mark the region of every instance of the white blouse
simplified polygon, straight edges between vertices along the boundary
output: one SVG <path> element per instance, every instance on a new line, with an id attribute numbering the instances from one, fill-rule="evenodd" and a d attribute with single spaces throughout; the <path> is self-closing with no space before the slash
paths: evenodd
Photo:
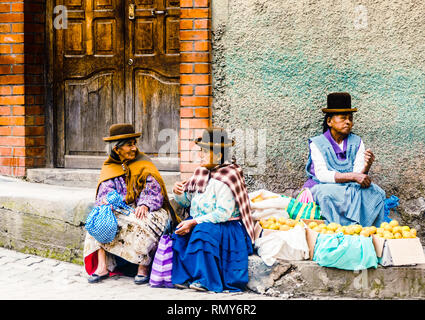
<path id="1" fill-rule="evenodd" d="M 310 144 L 311 157 L 314 167 L 315 175 L 317 179 L 321 182 L 326 183 L 335 183 L 335 175 L 336 171 L 328 170 L 325 160 L 323 156 L 316 145 L 312 141 Z M 364 159 L 365 147 L 363 141 L 361 141 L 359 148 L 356 155 L 353 170 L 353 172 L 359 173 L 363 170 L 365 163 Z M 342 151 L 344 141 L 339 146 Z"/>

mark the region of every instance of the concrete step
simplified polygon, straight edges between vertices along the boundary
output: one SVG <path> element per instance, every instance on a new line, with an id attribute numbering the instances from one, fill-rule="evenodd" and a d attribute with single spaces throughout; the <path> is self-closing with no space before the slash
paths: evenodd
<path id="1" fill-rule="evenodd" d="M 79 264 L 83 263 L 83 251 L 85 232 L 83 224 L 94 203 L 95 188 L 71 187 L 28 182 L 0 176 L 0 246 L 22 252 Z M 380 267 L 356 272 L 322 267 L 311 261 L 288 261 L 278 260 L 272 267 L 266 266 L 258 255 L 251 255 L 249 259 L 249 289 L 260 293 L 275 294 L 284 294 L 295 297 L 318 295 L 341 297 L 374 298 L 412 298 L 425 299 L 425 265 L 394 267 Z M 175 202 L 171 199 L 174 206 L 178 210 Z"/>
<path id="2" fill-rule="evenodd" d="M 28 169 L 26 179 L 28 182 L 41 183 L 53 185 L 88 188 L 96 188 L 100 173 L 100 169 L 76 169 L 54 168 L 36 168 L 34 169 Z M 180 179 L 180 172 L 172 171 L 159 171 L 164 180 L 168 192 L 172 190 L 174 183 Z"/>

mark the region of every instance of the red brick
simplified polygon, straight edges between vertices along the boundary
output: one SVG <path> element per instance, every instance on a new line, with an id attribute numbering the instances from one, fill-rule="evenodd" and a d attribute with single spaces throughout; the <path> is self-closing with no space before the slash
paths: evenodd
<path id="1" fill-rule="evenodd" d="M 12 91 L 10 86 L 0 86 L 0 95 L 9 95 L 13 92 Z"/>
<path id="2" fill-rule="evenodd" d="M 0 43 L 23 43 L 24 41 L 24 35 L 22 34 L 0 34 Z"/>
<path id="3" fill-rule="evenodd" d="M 25 86 L 13 86 L 12 88 L 13 94 L 25 94 Z"/>
<path id="4" fill-rule="evenodd" d="M 12 52 L 15 53 L 24 53 L 24 45 L 22 44 L 13 44 L 12 48 Z"/>
<path id="5" fill-rule="evenodd" d="M 210 10 L 207 8 L 203 9 L 182 9 L 180 10 L 181 12 L 180 18 L 182 19 L 189 18 L 198 18 L 196 19 L 205 18 L 209 18 L 210 16 Z M 1 19 L 0 21 L 1 23 Z"/>
<path id="6" fill-rule="evenodd" d="M 194 7 L 209 7 L 209 0 L 194 0 Z"/>
<path id="7" fill-rule="evenodd" d="M 0 96 L 0 105 L 14 105 L 25 104 L 25 96 Z"/>
<path id="8" fill-rule="evenodd" d="M 193 28 L 193 20 L 182 20 L 184 19 L 180 20 L 180 30 L 194 29 Z"/>
<path id="9" fill-rule="evenodd" d="M 180 117 L 183 118 L 192 118 L 194 115 L 193 108 L 180 108 Z"/>
<path id="10" fill-rule="evenodd" d="M 211 65 L 207 63 L 203 63 L 205 64 L 195 64 L 194 73 L 210 73 L 211 69 Z"/>
<path id="11" fill-rule="evenodd" d="M 212 93 L 212 87 L 210 86 L 196 86 L 195 89 L 195 95 L 202 95 L 200 96 L 211 95 Z"/>
<path id="12" fill-rule="evenodd" d="M 189 119 L 189 128 L 206 128 L 210 125 L 209 120 L 210 119 Z"/>
<path id="13" fill-rule="evenodd" d="M 24 125 L 25 123 L 25 118 L 21 116 L 17 116 L 13 117 L 0 117 L 0 125 L 13 125 L 11 126 L 20 125 Z"/>
<path id="14" fill-rule="evenodd" d="M 23 137 L 0 137 L 0 146 L 25 146 L 25 138 Z"/>
<path id="15" fill-rule="evenodd" d="M 208 52 L 200 52 L 188 53 L 182 52 L 181 55 L 181 61 L 182 63 L 187 62 L 210 62 L 210 53 Z"/>
<path id="16" fill-rule="evenodd" d="M 0 147 L 0 156 L 11 156 L 12 154 L 12 148 L 8 147 Z"/>
<path id="17" fill-rule="evenodd" d="M 1 66 L 0 67 L 0 74 L 7 74 L 11 73 L 11 66 L 9 65 L 3 65 Z"/>
<path id="18" fill-rule="evenodd" d="M 181 96 L 180 101 L 181 106 L 207 106 L 209 105 L 209 101 L 208 97 L 204 97 L 188 96 Z"/>
<path id="19" fill-rule="evenodd" d="M 13 156 L 25 156 L 26 154 L 26 148 L 24 147 L 14 147 L 13 150 Z"/>
<path id="20" fill-rule="evenodd" d="M 23 63 L 25 62 L 25 58 L 23 54 L 18 54 L 20 55 L 1 55 L 0 58 L 0 64 L 18 64 Z"/>
<path id="21" fill-rule="evenodd" d="M 10 26 L 12 25 L 8 24 L 0 24 L 0 33 L 10 33 L 10 28 L 11 30 Z"/>
<path id="22" fill-rule="evenodd" d="M 180 7 L 182 8 L 189 7 L 193 7 L 193 0 L 180 0 Z"/>
<path id="23" fill-rule="evenodd" d="M 184 85 L 180 86 L 180 94 L 183 95 L 192 95 L 193 93 L 193 86 L 187 85 Z"/>
<path id="24" fill-rule="evenodd" d="M 13 109 L 13 115 L 25 115 L 25 107 L 23 106 L 14 106 Z"/>
<path id="25" fill-rule="evenodd" d="M 195 111 L 195 117 L 200 118 L 206 117 L 204 118 L 209 118 L 210 114 L 210 109 L 208 108 L 196 108 Z"/>
<path id="26" fill-rule="evenodd" d="M 7 54 L 11 53 L 11 46 L 9 45 L 0 45 L 0 54 Z"/>
<path id="27" fill-rule="evenodd" d="M 181 41 L 188 40 L 208 40 L 210 35 L 209 31 L 205 30 L 183 30 L 181 31 L 180 32 L 180 39 Z M 0 38 L 1 40 L 1 35 Z"/>
<path id="28" fill-rule="evenodd" d="M 199 163 L 181 163 L 180 166 L 180 171 L 183 172 L 194 172 L 197 167 L 199 167 Z"/>
<path id="29" fill-rule="evenodd" d="M 211 45 L 209 41 L 196 41 L 194 44 L 194 51 L 209 51 L 211 47 Z"/>
<path id="30" fill-rule="evenodd" d="M 5 12 L 11 12 L 11 5 L 9 4 L 0 4 L 0 12 L 4 13 Z"/>
<path id="31" fill-rule="evenodd" d="M 0 128 L 0 136 L 10 136 L 12 131 L 12 128 L 10 127 L 3 126 L 1 127 Z"/>
<path id="32" fill-rule="evenodd" d="M 183 84 L 199 84 L 201 85 L 210 84 L 210 75 L 196 75 L 190 74 L 192 75 L 181 75 L 180 78 L 180 83 Z"/>
<path id="33" fill-rule="evenodd" d="M 180 64 L 180 71 L 181 75 L 183 73 L 193 73 L 194 69 L 193 66 L 194 68 L 193 64 L 182 64 L 184 63 Z"/>
<path id="34" fill-rule="evenodd" d="M 180 139 L 184 139 L 188 140 L 189 139 L 193 139 L 193 131 L 190 129 L 181 129 L 179 135 L 180 133 Z"/>
<path id="35" fill-rule="evenodd" d="M 10 73 L 17 74 L 21 74 L 25 73 L 25 65 L 21 64 L 23 65 L 13 65 L 13 71 Z"/>
<path id="36" fill-rule="evenodd" d="M 24 3 L 16 3 L 12 4 L 12 11 L 15 12 L 24 12 Z M 28 7 L 27 10 L 30 10 Z"/>
<path id="37" fill-rule="evenodd" d="M 0 106 L 0 116 L 11 115 L 11 108 L 8 106 Z"/>
<path id="38" fill-rule="evenodd" d="M 194 50 L 194 46 L 193 41 L 181 41 L 180 44 L 180 52 L 185 52 L 189 51 L 189 52 Z"/>
<path id="39" fill-rule="evenodd" d="M 210 26 L 210 20 L 208 19 L 196 19 L 198 20 L 194 20 L 194 29 L 208 29 Z"/>
<path id="40" fill-rule="evenodd" d="M 24 23 L 15 23 L 13 24 L 12 25 L 12 32 L 17 33 L 23 33 L 24 31 Z M 33 29 L 28 28 L 28 30 L 29 30 L 33 31 Z"/>

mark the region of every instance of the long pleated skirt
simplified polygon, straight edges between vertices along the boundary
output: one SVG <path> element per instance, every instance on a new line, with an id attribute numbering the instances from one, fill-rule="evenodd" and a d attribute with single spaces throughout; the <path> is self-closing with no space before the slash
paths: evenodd
<path id="1" fill-rule="evenodd" d="M 233 292 L 243 291 L 248 283 L 248 257 L 253 251 L 250 238 L 242 224 L 238 221 L 230 221 L 222 223 L 201 223 L 195 226 L 189 234 L 182 236 L 173 234 L 173 258 L 172 283 L 175 284 L 193 283 L 198 282 L 210 291 L 219 292 L 226 290 Z"/>

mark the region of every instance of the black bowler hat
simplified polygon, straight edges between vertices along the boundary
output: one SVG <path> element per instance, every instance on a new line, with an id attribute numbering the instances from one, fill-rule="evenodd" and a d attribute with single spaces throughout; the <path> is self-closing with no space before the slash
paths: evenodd
<path id="1" fill-rule="evenodd" d="M 347 113 L 356 112 L 358 108 L 351 108 L 351 97 L 349 93 L 345 92 L 336 92 L 328 94 L 327 99 L 327 108 L 323 108 L 322 111 L 325 113 Z"/>
<path id="2" fill-rule="evenodd" d="M 202 137 L 197 138 L 193 141 L 201 147 L 208 149 L 212 149 L 216 147 L 223 147 L 227 148 L 235 145 L 235 141 L 228 138 L 226 130 L 222 128 L 212 127 L 208 127 L 210 128 L 205 129 L 203 133 Z"/>

